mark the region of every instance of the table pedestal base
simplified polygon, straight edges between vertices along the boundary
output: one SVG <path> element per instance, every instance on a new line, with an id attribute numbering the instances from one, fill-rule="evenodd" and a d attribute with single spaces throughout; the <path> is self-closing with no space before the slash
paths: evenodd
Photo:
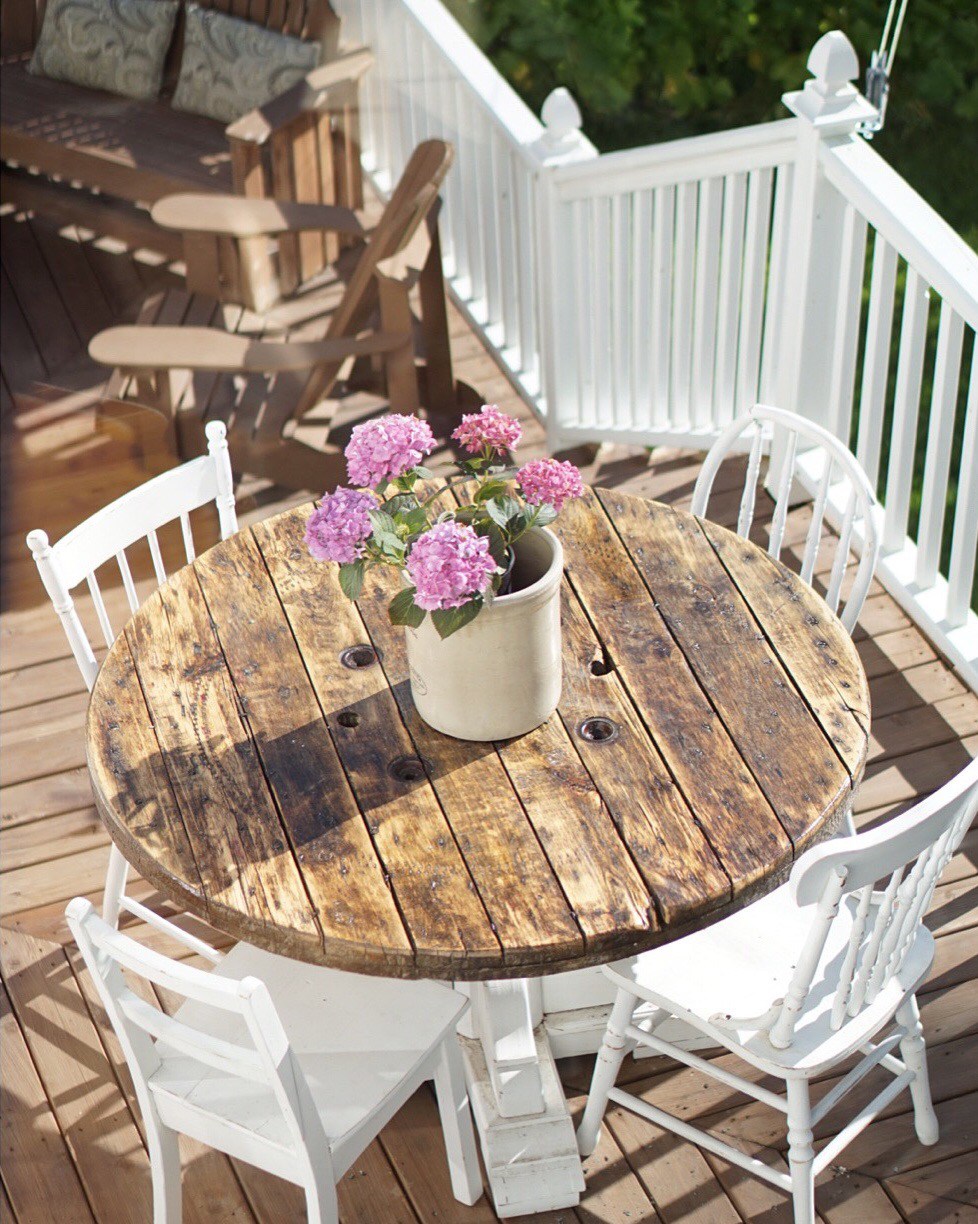
<path id="1" fill-rule="evenodd" d="M 574 1131 L 555 1064 L 544 1032 L 539 1028 L 533 1033 L 543 1106 L 540 1113 L 505 1118 L 500 1113 L 480 1039 L 460 1038 L 474 1117 L 497 1214 L 502 1218 L 574 1207 L 585 1187 Z"/>
<path id="2" fill-rule="evenodd" d="M 471 997 L 472 1007 L 460 1026 L 460 1036 L 474 1117 L 497 1213 L 501 1218 L 574 1207 L 584 1188 L 581 1162 L 555 1059 L 595 1052 L 602 1042 L 614 991 L 606 977 L 595 969 L 543 978 L 467 984 L 458 983 L 456 987 Z M 680 1021 L 672 1020 L 661 1027 L 665 1038 L 689 1048 L 703 1048 L 711 1043 Z"/>

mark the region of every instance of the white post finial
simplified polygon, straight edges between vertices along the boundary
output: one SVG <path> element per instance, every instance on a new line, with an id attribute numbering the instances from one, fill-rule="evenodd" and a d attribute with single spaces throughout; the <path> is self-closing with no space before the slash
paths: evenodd
<path id="1" fill-rule="evenodd" d="M 596 156 L 597 152 L 582 131 L 582 115 L 576 100 L 566 87 L 558 87 L 551 91 L 541 108 L 541 117 L 545 130 L 534 146 L 542 162 L 549 164 L 580 160 Z"/>
<path id="2" fill-rule="evenodd" d="M 810 122 L 825 134 L 840 134 L 857 130 L 859 125 L 876 116 L 877 112 L 852 83 L 859 75 L 858 58 L 851 42 L 841 30 L 834 30 L 823 35 L 815 44 L 806 64 L 812 76 L 803 89 L 783 95 L 783 102 L 793 113 Z"/>

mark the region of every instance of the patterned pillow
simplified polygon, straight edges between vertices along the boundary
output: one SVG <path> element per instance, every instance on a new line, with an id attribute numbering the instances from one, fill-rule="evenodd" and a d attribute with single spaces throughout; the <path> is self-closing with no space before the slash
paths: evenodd
<path id="1" fill-rule="evenodd" d="M 41 32 L 29 68 L 31 73 L 139 99 L 155 99 L 160 89 L 165 59 L 179 7 L 178 0 L 48 0 Z"/>
<path id="2" fill-rule="evenodd" d="M 172 103 L 174 108 L 211 117 L 229 123 L 251 110 L 264 104 L 293 86 L 319 63 L 319 44 L 271 32 L 253 23 L 233 18 L 214 10 L 188 3 L 186 11 L 186 30 L 179 77 Z"/>

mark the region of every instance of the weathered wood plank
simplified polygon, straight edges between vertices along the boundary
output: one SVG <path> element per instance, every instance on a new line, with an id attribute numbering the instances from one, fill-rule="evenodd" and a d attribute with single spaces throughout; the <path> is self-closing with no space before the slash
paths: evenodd
<path id="1" fill-rule="evenodd" d="M 168 775 L 189 839 L 206 898 L 206 915 L 215 924 L 287 953 L 315 958 L 322 938 L 300 873 L 263 778 L 257 750 L 241 718 L 225 664 L 192 569 L 187 569 L 149 599 L 156 615 L 133 618 L 125 632 Z M 125 768 L 127 793 L 145 800 L 156 794 L 154 774 L 157 757 L 127 759 Z M 114 681 L 114 659 L 104 665 L 97 684 L 100 695 Z M 198 902 L 189 887 L 180 891 L 191 911 Z M 221 814 L 219 835 L 209 820 L 212 811 Z M 138 867 L 152 879 L 152 865 L 136 859 Z M 98 706 L 93 704 L 89 722 L 97 727 Z"/>
<path id="2" fill-rule="evenodd" d="M 467 969 L 499 961 L 500 946 L 468 871 L 423 770 L 407 767 L 399 778 L 390 771 L 395 761 L 413 756 L 412 745 L 382 671 L 377 667 L 347 668 L 339 661 L 342 650 L 367 640 L 367 632 L 355 608 L 341 597 L 338 586 L 324 595 L 324 583 L 336 583 L 335 574 L 325 575 L 303 560 L 302 525 L 309 507 L 255 526 L 254 532 L 303 658 L 344 767 L 354 789 L 415 946 L 417 973 L 433 970 L 446 975 L 453 964 Z"/>
<path id="3" fill-rule="evenodd" d="M 148 1159 L 136 1124 L 121 1094 L 62 947 L 41 944 L 25 935 L 0 928 L 0 966 L 18 1021 L 96 1217 L 141 1224 L 152 1215 Z M 125 1184 L 126 1194 L 119 1194 L 120 1181 Z"/>
<path id="4" fill-rule="evenodd" d="M 824 822 L 831 826 L 850 796 L 850 779 L 811 712 L 797 694 L 783 668 L 758 630 L 745 604 L 717 558 L 702 530 L 692 520 L 656 503 L 640 503 L 603 492 L 598 493 L 675 638 L 798 851 L 812 840 Z"/>
<path id="5" fill-rule="evenodd" d="M 593 624 L 600 625 L 608 656 L 640 713 L 650 736 L 732 882 L 735 896 L 760 883 L 768 872 L 791 861 L 791 843 L 731 739 L 675 645 L 609 521 L 600 513 L 596 494 L 590 492 L 578 502 L 566 504 L 554 528 L 562 542 L 571 584 Z"/>
<path id="6" fill-rule="evenodd" d="M 498 754 L 486 745 L 457 740 L 431 729 L 419 716 L 412 700 L 402 628 L 391 625 L 385 608 L 396 589 L 374 573 L 358 604 L 373 645 L 380 651 L 383 669 L 411 738 L 414 750 L 431 763 L 430 780 L 504 948 L 525 946 L 528 962 L 536 956 L 541 961 L 564 960 L 583 951 L 584 939 L 555 874 L 542 849 Z"/>
<path id="7" fill-rule="evenodd" d="M 820 598 L 771 558 L 734 535 L 703 519 L 700 525 L 786 671 L 805 699 L 852 777 L 857 777 L 865 760 L 870 719 L 869 684 L 853 662 L 851 638 Z"/>
<path id="8" fill-rule="evenodd" d="M 2 1139 L 4 1184 L 21 1221 L 65 1219 L 82 1222 L 93 1221 L 93 1217 L 67 1147 L 12 1009 L 6 989 L 0 988 L 0 1071 L 4 1088 L 5 1104 L 0 1120 Z"/>
<path id="9" fill-rule="evenodd" d="M 361 970 L 368 961 L 377 971 L 413 961 L 411 944 L 331 739 L 290 628 L 259 551 L 250 533 L 240 532 L 222 548 L 209 550 L 195 566 L 246 720 L 261 732 L 254 737 L 264 772 L 290 840 L 323 933 L 325 955 L 335 964 Z"/>

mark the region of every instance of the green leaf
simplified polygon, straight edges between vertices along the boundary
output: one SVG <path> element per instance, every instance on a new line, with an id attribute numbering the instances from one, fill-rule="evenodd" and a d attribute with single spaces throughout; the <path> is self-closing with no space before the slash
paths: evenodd
<path id="1" fill-rule="evenodd" d="M 391 534 L 396 536 L 396 524 L 394 518 L 388 513 L 381 509 L 375 509 L 368 512 L 370 520 L 374 530 L 375 535 L 379 537 L 384 534 Z"/>
<path id="2" fill-rule="evenodd" d="M 498 478 L 485 481 L 475 492 L 474 499 L 475 503 L 482 503 L 505 494 L 508 488 L 508 482 Z"/>
<path id="3" fill-rule="evenodd" d="M 365 571 L 365 562 L 361 560 L 357 562 L 339 565 L 339 580 L 342 591 L 351 601 L 354 601 L 361 595 Z"/>
<path id="4" fill-rule="evenodd" d="M 391 623 L 395 625 L 404 625 L 416 628 L 423 622 L 426 612 L 414 603 L 416 588 L 412 586 L 401 591 L 391 600 L 388 610 Z"/>
<path id="5" fill-rule="evenodd" d="M 555 520 L 557 516 L 557 512 L 553 505 L 546 503 L 542 503 L 537 509 L 534 525 L 540 527 L 546 526 Z"/>
<path id="6" fill-rule="evenodd" d="M 401 516 L 401 522 L 411 535 L 424 531 L 428 525 L 427 514 L 423 508 L 418 507 L 407 512 Z"/>
<path id="7" fill-rule="evenodd" d="M 485 511 L 494 522 L 502 528 L 506 529 L 520 512 L 520 503 L 511 497 L 505 496 L 491 499 L 485 503 Z"/>
<path id="8" fill-rule="evenodd" d="M 436 610 L 431 613 L 432 621 L 440 637 L 444 640 L 475 619 L 482 607 L 482 598 L 477 596 L 467 603 L 457 608 Z"/>
<path id="9" fill-rule="evenodd" d="M 501 530 L 495 523 L 490 522 L 485 525 L 484 531 L 480 529 L 479 534 L 487 537 L 489 541 L 490 553 L 498 565 L 505 566 L 508 548 L 506 540 Z"/>
<path id="10" fill-rule="evenodd" d="M 437 479 L 435 473 L 427 467 L 419 465 L 412 470 L 422 479 L 427 480 Z"/>

